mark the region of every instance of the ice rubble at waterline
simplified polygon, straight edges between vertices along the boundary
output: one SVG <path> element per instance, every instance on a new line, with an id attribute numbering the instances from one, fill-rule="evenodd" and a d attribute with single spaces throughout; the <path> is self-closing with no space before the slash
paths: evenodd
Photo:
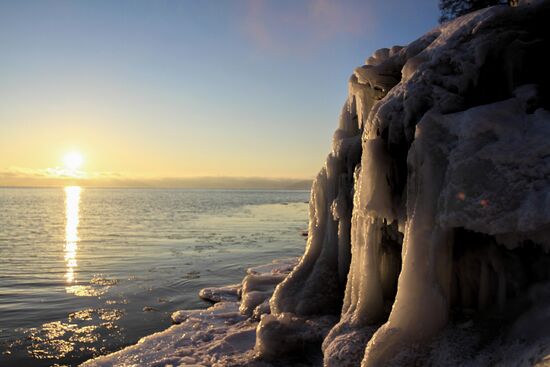
<path id="1" fill-rule="evenodd" d="M 550 14 L 550 1 L 538 1 L 515 8 L 500 6 L 478 11 L 438 27 L 406 47 L 377 50 L 349 79 L 349 96 L 343 108 L 331 151 L 312 187 L 307 247 L 303 257 L 291 272 L 264 279 L 261 275 L 247 276 L 240 292 L 232 292 L 232 301 L 223 301 L 207 311 L 183 311 L 182 324 L 143 340 L 138 345 L 92 362 L 88 365 L 110 365 L 105 361 L 117 361 L 122 365 L 183 365 L 187 364 L 252 366 L 291 365 L 293 357 L 303 355 L 305 363 L 322 363 L 304 354 L 316 348 L 323 351 L 322 362 L 326 367 L 407 365 L 542 365 L 550 363 L 550 190 L 550 72 L 544 58 L 550 42 L 545 24 Z M 282 280 L 267 303 L 271 288 Z"/>
<path id="2" fill-rule="evenodd" d="M 271 297 L 275 285 L 294 268 L 299 259 L 289 258 L 275 261 L 269 264 L 248 269 L 247 274 L 242 283 L 218 288 L 208 288 L 201 290 L 200 297 L 217 303 L 204 310 L 178 311 L 172 314 L 174 325 L 168 329 L 143 338 L 136 344 L 114 353 L 87 361 L 82 365 L 88 367 L 133 366 L 240 366 L 245 365 L 261 367 L 271 366 L 270 364 L 254 361 L 254 348 L 256 337 L 257 318 L 259 314 L 266 311 L 264 302 Z"/>

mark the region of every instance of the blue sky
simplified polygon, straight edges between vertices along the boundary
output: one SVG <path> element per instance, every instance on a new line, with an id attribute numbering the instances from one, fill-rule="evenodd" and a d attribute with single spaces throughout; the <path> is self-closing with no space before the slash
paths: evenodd
<path id="1" fill-rule="evenodd" d="M 136 177 L 243 176 L 312 178 L 321 166 L 328 151 L 341 106 L 346 97 L 348 76 L 376 49 L 410 42 L 437 25 L 437 1 L 335 1 L 319 0 L 297 1 L 0 1 L 0 171 L 33 172 L 58 165 L 66 151 L 78 150 L 85 158 L 83 169 L 89 172 Z"/>

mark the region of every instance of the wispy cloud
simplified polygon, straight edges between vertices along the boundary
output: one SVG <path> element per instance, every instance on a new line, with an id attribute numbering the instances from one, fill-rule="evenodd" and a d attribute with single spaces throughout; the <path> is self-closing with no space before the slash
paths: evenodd
<path id="1" fill-rule="evenodd" d="M 310 53 L 326 43 L 341 37 L 352 37 L 365 35 L 373 26 L 374 20 L 369 9 L 369 1 L 345 0 L 323 0 L 285 1 L 249 0 L 245 9 L 243 23 L 246 34 L 262 50 L 277 53 Z"/>

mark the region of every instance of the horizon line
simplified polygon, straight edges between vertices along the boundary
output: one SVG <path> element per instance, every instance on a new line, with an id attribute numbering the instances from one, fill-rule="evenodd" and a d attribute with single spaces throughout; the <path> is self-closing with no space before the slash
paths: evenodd
<path id="1" fill-rule="evenodd" d="M 0 188 L 51 188 L 73 186 L 78 186 L 88 188 L 129 188 L 144 189 L 148 188 L 155 189 L 200 189 L 271 190 L 310 190 L 314 179 L 298 178 L 263 177 L 225 176 L 197 176 L 191 177 L 137 178 L 93 178 L 89 179 L 62 177 L 3 177 L 0 183 Z"/>
<path id="2" fill-rule="evenodd" d="M 309 191 L 312 189 L 298 188 L 280 188 L 260 187 L 256 188 L 252 187 L 236 187 L 232 188 L 216 187 L 169 187 L 147 186 L 97 186 L 75 185 L 74 184 L 68 185 L 53 185 L 49 186 L 39 185 L 4 185 L 0 184 L 0 189 L 60 189 L 68 187 L 80 187 L 86 189 L 134 189 L 139 190 L 143 189 L 160 190 L 214 190 L 243 191 L 247 190 L 254 191 Z"/>

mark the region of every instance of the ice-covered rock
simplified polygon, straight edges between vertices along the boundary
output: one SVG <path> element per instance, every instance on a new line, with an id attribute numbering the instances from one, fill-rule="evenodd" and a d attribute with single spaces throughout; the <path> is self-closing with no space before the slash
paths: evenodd
<path id="1" fill-rule="evenodd" d="M 550 273 L 550 72 L 543 57 L 550 44 L 546 21 L 550 15 L 550 1 L 522 2 L 519 7 L 498 6 L 471 13 L 434 29 L 406 47 L 377 50 L 349 79 L 349 94 L 333 139 L 333 147 L 311 190 L 309 235 L 306 251 L 298 266 L 277 288 L 270 302 L 272 315 L 263 318 L 258 328 L 257 352 L 267 359 L 285 352 L 284 334 L 296 339 L 288 348 L 312 342 L 306 323 L 339 312 L 341 318 L 323 341 L 325 366 L 357 366 L 408 365 L 417 358 L 425 358 L 425 364 L 444 365 L 442 354 L 424 352 L 435 336 L 452 339 L 456 335 L 468 335 L 469 340 L 480 340 L 473 335 L 489 335 L 496 326 L 484 321 L 488 315 L 501 319 L 499 330 L 513 336 L 514 322 L 532 306 L 539 310 L 535 318 L 547 319 L 535 299 L 524 298 L 525 292 L 538 285 L 546 290 Z M 494 333 L 492 346 L 483 353 L 480 343 L 465 343 L 481 355 L 491 354 L 496 364 L 535 364 L 549 348 L 550 331 L 539 331 L 531 357 L 524 353 L 496 353 L 499 344 L 503 351 L 514 342 L 497 338 Z M 458 352 L 461 347 L 446 345 L 443 349 Z M 463 356 L 463 360 L 484 365 L 479 358 L 477 362 Z M 454 325 L 476 325 L 463 328 Z"/>
<path id="2" fill-rule="evenodd" d="M 274 260 L 270 263 L 253 267 L 247 269 L 247 275 L 241 283 L 219 287 L 210 287 L 204 288 L 199 291 L 199 297 L 204 300 L 215 303 L 225 301 L 241 301 L 240 309 L 243 314 L 250 316 L 255 311 L 258 317 L 264 313 L 269 313 L 269 305 L 267 301 L 271 296 L 274 290 L 276 285 L 282 281 L 298 263 L 299 258 L 293 257 L 294 258 L 278 259 Z M 263 305 L 257 310 L 254 309 L 259 305 Z"/>
<path id="3" fill-rule="evenodd" d="M 275 288 L 288 274 L 249 274 L 243 279 L 242 297 L 240 309 L 242 314 L 250 316 L 255 312 L 256 307 L 261 305 L 271 297 Z M 263 308 L 263 313 L 268 313 L 270 308 L 264 305 Z M 261 314 L 262 308 L 255 314 Z"/>
<path id="4" fill-rule="evenodd" d="M 252 316 L 258 321 L 261 315 L 270 313 L 270 308 L 269 301 L 277 285 L 287 277 L 294 268 L 298 262 L 299 258 L 276 259 L 272 263 L 247 269 L 247 275 L 242 282 L 240 311 L 243 315 Z"/>

